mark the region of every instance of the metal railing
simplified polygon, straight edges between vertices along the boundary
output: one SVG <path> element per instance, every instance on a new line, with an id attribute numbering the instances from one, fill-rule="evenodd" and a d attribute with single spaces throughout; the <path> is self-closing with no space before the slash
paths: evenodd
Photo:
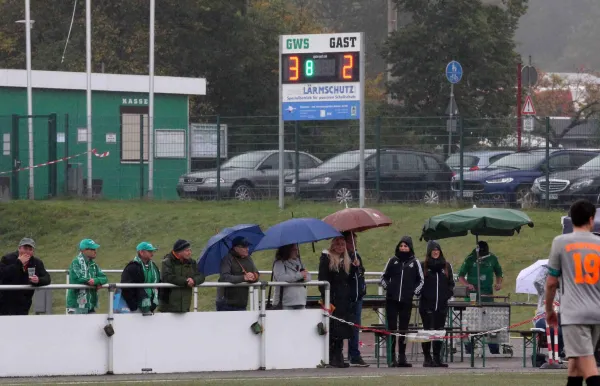
<path id="1" fill-rule="evenodd" d="M 261 297 L 259 319 L 259 323 L 264 327 L 266 315 L 266 306 L 267 302 L 266 287 L 270 286 L 279 287 L 310 286 L 325 287 L 323 317 L 323 324 L 325 328 L 324 341 L 324 351 L 323 353 L 324 363 L 329 364 L 329 314 L 327 310 L 330 308 L 330 284 L 326 281 L 313 281 L 304 283 L 268 282 L 246 283 L 235 284 L 219 282 L 205 282 L 193 288 L 243 287 L 258 288 L 261 290 Z M 114 318 L 114 296 L 117 289 L 124 288 L 182 288 L 169 283 L 109 283 L 99 287 L 103 289 L 108 289 L 109 295 L 107 321 L 109 325 L 112 325 Z M 11 291 L 29 289 L 41 290 L 84 289 L 100 288 L 85 285 L 73 284 L 51 284 L 47 286 L 19 285 L 0 285 L 0 291 Z M 261 332 L 261 350 L 260 357 L 261 369 L 265 369 L 266 361 L 266 335 Z M 112 374 L 114 369 L 113 346 L 113 340 L 109 338 L 109 343 L 108 373 Z"/>

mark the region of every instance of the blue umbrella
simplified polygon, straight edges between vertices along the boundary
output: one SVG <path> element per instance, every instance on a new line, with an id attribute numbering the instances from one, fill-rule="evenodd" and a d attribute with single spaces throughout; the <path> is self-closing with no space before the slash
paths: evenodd
<path id="1" fill-rule="evenodd" d="M 341 236 L 340 232 L 327 223 L 315 218 L 294 218 L 273 226 L 265 232 L 265 236 L 254 250 L 256 251 L 274 249 L 291 244 L 300 244 L 314 242 L 321 240 L 334 238 Z"/>
<path id="2" fill-rule="evenodd" d="M 210 238 L 199 259 L 198 270 L 207 276 L 220 273 L 220 267 L 222 259 L 230 250 L 233 239 L 240 236 L 246 238 L 250 244 L 249 250 L 251 254 L 265 235 L 257 224 L 241 224 L 230 228 L 226 228 L 214 236 Z"/>

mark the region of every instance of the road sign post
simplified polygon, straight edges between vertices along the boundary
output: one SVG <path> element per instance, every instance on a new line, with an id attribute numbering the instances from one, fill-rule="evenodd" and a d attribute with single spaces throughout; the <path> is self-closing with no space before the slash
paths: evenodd
<path id="1" fill-rule="evenodd" d="M 456 104 L 454 98 L 454 84 L 458 83 L 462 79 L 463 71 L 462 67 L 459 62 L 453 60 L 447 64 L 445 72 L 446 77 L 451 84 L 450 100 L 449 113 L 449 119 L 450 123 L 448 125 L 449 139 L 448 156 L 450 156 L 452 152 L 452 127 L 453 116 L 458 112 L 458 108 L 455 109 Z"/>
<path id="2" fill-rule="evenodd" d="M 359 120 L 359 150 L 360 154 L 359 187 L 359 199 L 360 207 L 364 207 L 365 187 L 364 152 L 365 148 L 365 113 L 364 106 L 365 52 L 364 33 L 338 33 L 336 34 L 281 35 L 279 45 L 279 149 L 280 165 L 284 165 L 284 122 L 289 121 L 316 120 Z M 279 167 L 279 208 L 284 209 L 284 167 Z"/>

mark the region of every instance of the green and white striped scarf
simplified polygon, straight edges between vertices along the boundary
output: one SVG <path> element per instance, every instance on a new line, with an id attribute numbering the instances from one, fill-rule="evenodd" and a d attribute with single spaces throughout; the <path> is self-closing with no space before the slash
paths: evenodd
<path id="1" fill-rule="evenodd" d="M 144 283 L 158 283 L 160 279 L 160 275 L 158 270 L 155 264 L 150 260 L 147 265 L 142 261 L 140 257 L 136 255 L 133 260 L 141 265 L 143 269 L 144 277 Z M 149 308 L 151 306 L 151 302 L 158 306 L 158 288 L 145 288 L 148 297 L 142 301 L 141 307 L 145 307 Z"/>

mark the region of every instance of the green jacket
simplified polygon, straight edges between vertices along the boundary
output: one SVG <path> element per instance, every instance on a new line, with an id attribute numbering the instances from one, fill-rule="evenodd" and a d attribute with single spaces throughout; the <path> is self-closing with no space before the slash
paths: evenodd
<path id="1" fill-rule="evenodd" d="M 94 279 L 94 285 L 103 285 L 108 282 L 107 278 L 96 263 L 94 259 L 88 259 L 81 252 L 72 262 L 69 269 L 69 284 L 86 284 L 90 279 Z M 89 289 L 69 289 L 67 294 L 66 305 L 67 308 L 75 309 L 77 313 L 81 313 L 85 314 L 94 309 L 98 309 L 98 300 L 97 291 L 94 286 Z"/>
<path id="2" fill-rule="evenodd" d="M 187 279 L 192 278 L 196 286 L 205 282 L 205 277 L 202 273 L 198 272 L 196 261 L 192 259 L 186 260 L 176 258 L 171 252 L 163 258 L 161 270 L 161 282 L 173 284 L 183 288 L 161 288 L 159 292 L 159 311 L 176 313 L 189 312 L 192 295 L 192 288 L 187 286 Z"/>
<path id="3" fill-rule="evenodd" d="M 497 257 L 493 254 L 489 254 L 481 259 L 480 268 L 481 292 L 482 295 L 493 295 L 494 277 L 502 277 L 503 273 Z M 466 277 L 466 280 L 475 287 L 477 291 L 477 267 L 476 252 L 474 249 L 467 257 L 460 268 L 459 277 Z"/>

